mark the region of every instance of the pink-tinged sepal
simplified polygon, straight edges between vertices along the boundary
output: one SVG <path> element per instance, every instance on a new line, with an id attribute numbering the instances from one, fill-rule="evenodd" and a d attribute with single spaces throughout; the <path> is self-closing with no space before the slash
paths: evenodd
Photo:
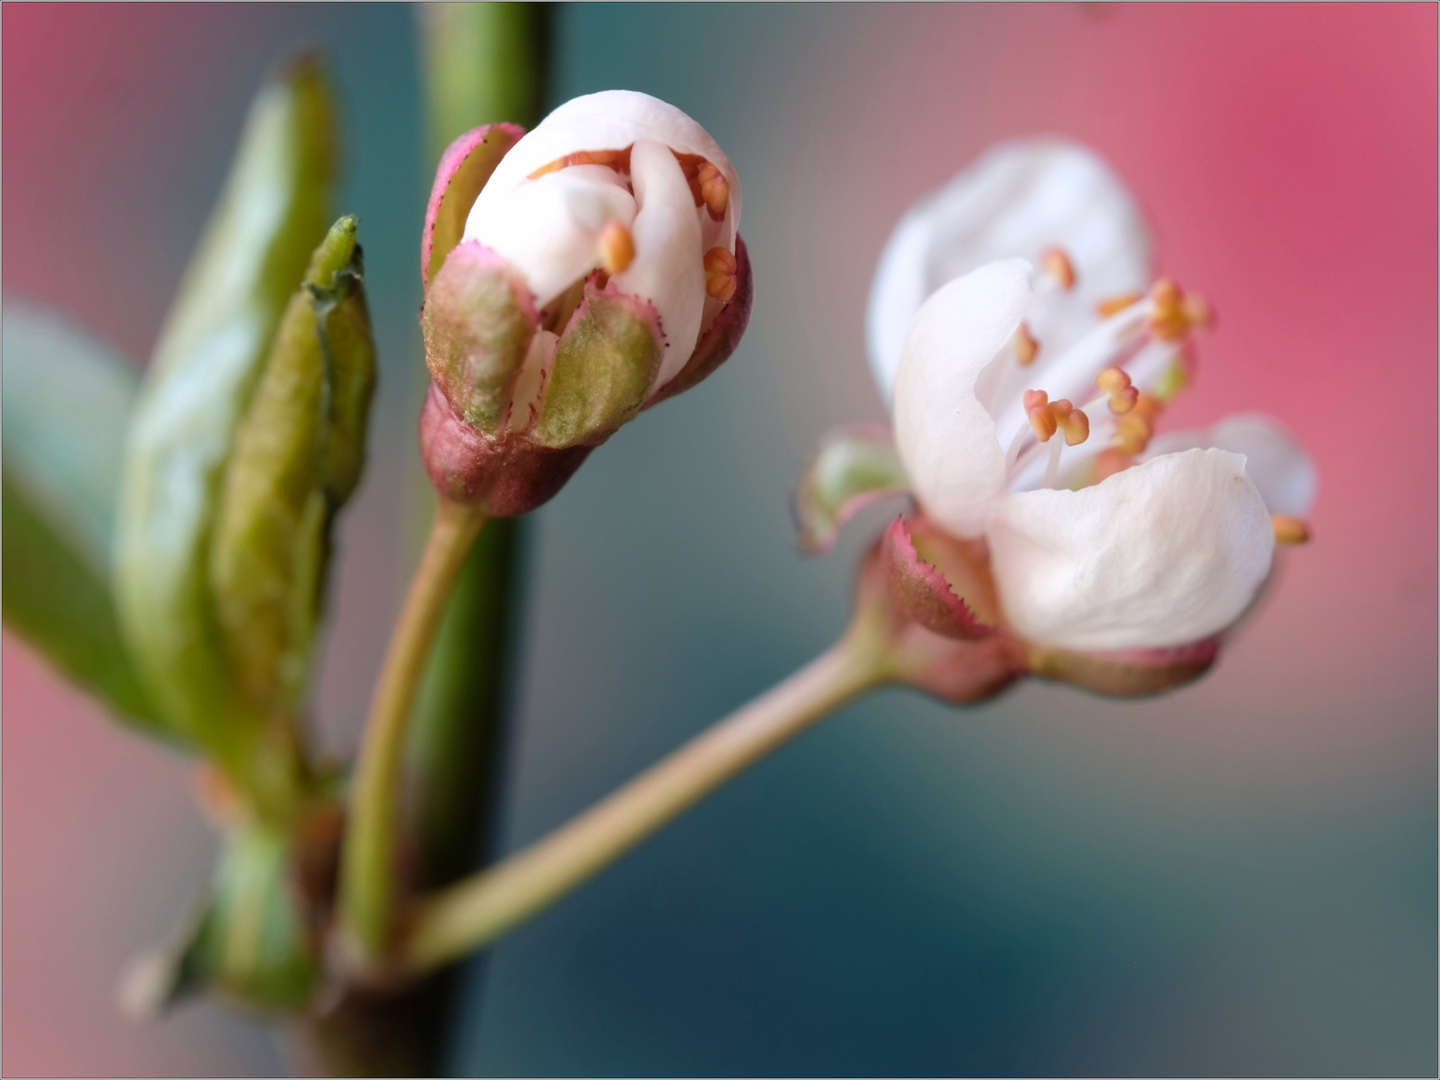
<path id="1" fill-rule="evenodd" d="M 683 368 L 648 400 L 644 407 L 648 408 L 695 386 L 715 371 L 735 351 L 747 327 L 753 303 L 753 281 L 748 253 L 742 239 L 737 234 L 735 242 L 735 291 L 717 314 L 710 328 L 701 336 L 696 348 Z"/>
<path id="2" fill-rule="evenodd" d="M 1031 673 L 1039 677 L 1067 683 L 1105 696 L 1128 697 L 1151 696 L 1180 688 L 1203 676 L 1214 664 L 1220 652 L 1221 636 L 1216 635 L 1198 642 L 1176 647 L 1086 652 L 1068 650 L 1030 643 L 1026 647 L 1026 663 Z"/>
<path id="3" fill-rule="evenodd" d="M 509 123 L 498 123 L 477 128 L 458 137 L 442 155 L 430 195 L 422 237 L 422 282 L 427 290 L 452 250 L 460 243 L 468 214 L 479 194 L 505 155 L 525 133 L 523 128 Z"/>
<path id="4" fill-rule="evenodd" d="M 559 448 L 541 447 L 514 433 L 494 439 L 470 425 L 452 409 L 443 393 L 432 383 L 421 419 L 420 432 L 422 456 L 429 476 L 443 499 L 477 507 L 490 517 L 516 517 L 532 511 L 554 497 L 594 447 L 583 445 Z"/>
<path id="5" fill-rule="evenodd" d="M 556 449 L 580 445 L 597 446 L 640 411 L 658 374 L 663 355 L 662 330 L 657 310 L 648 302 L 622 293 L 612 283 L 600 289 L 594 276 L 585 283 L 584 296 L 559 339 L 553 364 L 545 382 L 537 419 L 526 435 L 540 446 Z"/>
<path id="6" fill-rule="evenodd" d="M 1006 633 L 993 633 L 977 639 L 962 640 L 938 634 L 916 621 L 901 605 L 891 584 L 891 557 L 884 536 L 873 545 L 862 562 L 857 577 L 856 621 L 852 630 L 882 648 L 891 681 L 912 687 L 953 705 L 977 704 L 997 696 L 1027 672 L 1022 644 Z"/>
<path id="7" fill-rule="evenodd" d="M 908 491 L 908 480 L 888 429 L 874 426 L 855 426 L 833 430 L 826 434 L 795 492 L 793 508 L 796 520 L 799 545 L 809 554 L 823 554 L 833 547 L 844 524 L 864 507 L 884 497 Z"/>
<path id="8" fill-rule="evenodd" d="M 495 436 L 506 421 L 518 379 L 540 319 L 530 289 L 501 256 L 472 240 L 455 247 L 435 277 L 421 315 L 427 364 L 433 380 L 458 415 L 483 432 Z"/>
<path id="9" fill-rule="evenodd" d="M 999 607 L 986 565 L 965 541 L 954 540 L 922 516 L 901 517 L 894 522 L 881 540 L 881 553 L 888 588 L 900 610 L 910 619 L 933 632 L 949 638 L 975 640 L 995 634 L 1000 628 Z"/>

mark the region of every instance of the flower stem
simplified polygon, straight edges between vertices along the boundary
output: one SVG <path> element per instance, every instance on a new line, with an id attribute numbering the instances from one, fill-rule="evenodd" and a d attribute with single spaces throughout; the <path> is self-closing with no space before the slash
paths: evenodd
<path id="1" fill-rule="evenodd" d="M 376 958 L 387 945 L 394 906 L 395 854 L 402 755 L 415 698 L 453 583 L 485 519 L 474 509 L 442 500 L 399 620 L 396 624 L 372 701 L 350 802 L 350 822 L 342 859 L 339 904 L 344 929 L 366 959 Z"/>
<path id="2" fill-rule="evenodd" d="M 431 896 L 421 904 L 398 946 L 398 964 L 413 975 L 441 966 L 491 942 L 550 906 L 647 839 L 711 792 L 852 699 L 888 678 L 883 655 L 861 634 L 852 633 L 825 653 L 553 833 L 495 866 Z"/>

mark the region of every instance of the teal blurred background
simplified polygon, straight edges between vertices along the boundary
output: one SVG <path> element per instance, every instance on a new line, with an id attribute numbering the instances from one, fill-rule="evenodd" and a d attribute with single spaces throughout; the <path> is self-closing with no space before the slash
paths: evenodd
<path id="1" fill-rule="evenodd" d="M 999 138 L 1053 132 L 1090 142 L 1130 181 L 1157 224 L 1162 268 L 1215 301 L 1222 321 L 1201 347 L 1198 383 L 1173 412 L 1184 426 L 1257 407 L 1283 417 L 1311 449 L 1322 473 L 1313 544 L 1292 554 L 1270 601 L 1209 679 L 1170 699 L 1120 704 L 1036 684 L 964 713 L 897 691 L 854 706 L 732 785 L 624 863 L 503 943 L 468 982 L 455 1071 L 513 1074 L 1434 1074 L 1437 1063 L 1436 8 L 1401 6 L 615 6 L 560 8 L 552 98 L 623 86 L 671 99 L 708 127 L 740 169 L 759 298 L 746 343 L 715 379 L 623 429 L 532 522 L 516 734 L 510 747 L 503 846 L 536 838 L 827 646 L 845 620 L 853 562 L 894 507 L 871 510 L 825 560 L 803 559 L 791 539 L 788 491 L 820 433 L 835 423 L 884 419 L 862 355 L 863 308 L 876 255 L 900 213 Z M 428 182 L 412 11 L 396 6 L 6 6 L 3 13 L 3 289 L 59 307 L 143 360 L 223 174 L 250 93 L 281 51 L 313 43 L 329 54 L 346 113 L 346 210 L 359 213 L 383 371 L 369 475 L 348 518 L 320 709 L 331 746 L 350 747 L 404 582 L 415 448 L 419 229 Z M 287 1062 L 260 1026 L 205 1004 L 154 1027 L 130 1027 L 113 1013 L 112 990 L 124 958 L 166 936 L 207 874 L 212 840 L 190 805 L 185 764 L 122 735 L 7 634 L 3 662 L 4 1072 L 34 1074 L 271 1073 Z"/>

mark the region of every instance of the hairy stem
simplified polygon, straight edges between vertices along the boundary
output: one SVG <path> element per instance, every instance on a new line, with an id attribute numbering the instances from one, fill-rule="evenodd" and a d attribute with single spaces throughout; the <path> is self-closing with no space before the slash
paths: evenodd
<path id="1" fill-rule="evenodd" d="M 853 633 L 787 679 L 705 732 L 555 832 L 491 868 L 442 891 L 421 903 L 399 945 L 399 965 L 410 972 L 422 972 L 443 965 L 491 942 L 556 902 L 644 841 L 716 789 L 864 691 L 885 680 L 882 656 Z"/>
<path id="2" fill-rule="evenodd" d="M 343 931 L 367 959 L 377 958 L 387 946 L 394 908 L 395 856 L 402 757 L 414 702 L 451 589 L 485 518 L 473 509 L 442 500 L 434 518 L 431 533 L 391 640 L 371 704 L 350 802 L 350 821 L 342 858 L 339 902 Z"/>

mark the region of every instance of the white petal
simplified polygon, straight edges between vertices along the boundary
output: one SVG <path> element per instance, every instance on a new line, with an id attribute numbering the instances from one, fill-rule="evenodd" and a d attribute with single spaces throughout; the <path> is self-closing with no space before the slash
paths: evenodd
<path id="1" fill-rule="evenodd" d="M 1175 646 L 1201 640 L 1229 626 L 1241 615 L 1269 573 L 1275 543 L 1266 504 L 1245 471 L 1244 457 L 1222 451 L 1193 449 L 1156 458 L 1081 490 L 1040 490 L 1011 495 L 997 510 L 988 533 L 994 574 L 1005 614 L 1019 634 L 1035 641 L 1066 648 L 1103 650 Z"/>
<path id="2" fill-rule="evenodd" d="M 720 170 L 730 185 L 729 214 L 732 237 L 739 224 L 742 196 L 739 179 L 731 162 L 711 136 L 698 123 L 673 105 L 637 91 L 612 90 L 575 98 L 558 107 L 511 149 L 501 162 L 477 200 L 477 205 L 501 198 L 536 170 L 567 155 L 581 151 L 620 150 L 642 140 L 658 141 L 678 152 L 703 156 Z"/>
<path id="3" fill-rule="evenodd" d="M 651 141 L 635 142 L 631 157 L 631 175 L 638 207 L 632 230 L 636 254 L 629 268 L 612 279 L 621 291 L 651 302 L 659 313 L 664 339 L 664 355 L 654 388 L 658 389 L 678 373 L 692 354 L 698 337 L 706 293 L 699 218 L 695 211 L 693 197 L 680 165 L 665 144 Z"/>
<path id="4" fill-rule="evenodd" d="M 494 200 L 483 206 L 477 201 L 467 219 L 464 240 L 477 240 L 498 252 L 523 273 L 541 308 L 599 265 L 598 232 L 611 219 L 630 226 L 636 215 L 636 202 L 617 173 L 607 168 L 591 165 L 567 168 L 524 183 L 502 200 Z"/>
<path id="5" fill-rule="evenodd" d="M 925 302 L 915 317 L 898 363 L 893 414 L 897 448 L 921 504 L 932 518 L 957 536 L 981 536 L 992 507 L 1005 488 L 1005 454 L 997 437 L 994 421 L 976 393 L 976 383 L 1013 335 L 1031 298 L 1030 267 L 1023 259 L 1012 259 L 988 265 L 944 286 Z"/>
<path id="6" fill-rule="evenodd" d="M 1246 456 L 1246 473 L 1255 483 L 1271 513 L 1304 517 L 1313 503 L 1318 485 L 1318 473 L 1312 460 L 1290 433 L 1277 420 L 1261 414 L 1240 414 L 1226 418 L 1208 430 L 1175 432 L 1158 436 L 1151 443 L 1145 459 L 1194 447 L 1213 447 Z"/>
<path id="7" fill-rule="evenodd" d="M 930 293 L 951 279 L 994 260 L 1020 256 L 1036 261 L 1050 246 L 1065 249 L 1077 271 L 1077 286 L 1069 293 L 1053 292 L 1037 298 L 1027 318 L 1042 347 L 1041 359 L 1058 354 L 1094 323 L 1095 304 L 1117 294 L 1143 289 L 1150 280 L 1150 241 L 1143 217 L 1126 188 L 1099 157 L 1077 144 L 1041 138 L 998 145 L 945 186 L 912 209 L 897 227 L 880 258 L 867 313 L 867 340 L 873 371 L 884 395 L 889 397 L 909 321 Z"/>

